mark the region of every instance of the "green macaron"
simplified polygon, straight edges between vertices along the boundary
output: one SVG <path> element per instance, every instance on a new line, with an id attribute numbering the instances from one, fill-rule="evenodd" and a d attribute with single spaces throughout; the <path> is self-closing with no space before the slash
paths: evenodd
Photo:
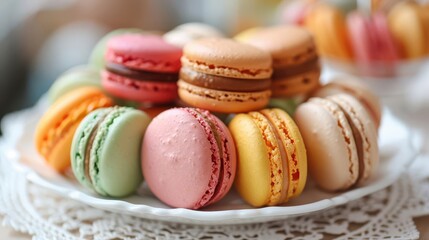
<path id="1" fill-rule="evenodd" d="M 141 171 L 141 144 L 144 133 L 151 119 L 145 113 L 141 111 L 126 107 L 112 107 L 95 110 L 86 116 L 79 126 L 75 134 L 72 142 L 71 153 L 72 170 L 77 180 L 84 186 L 93 190 L 99 194 L 104 196 L 115 197 L 123 197 L 131 194 L 136 191 L 143 179 Z"/>
<path id="2" fill-rule="evenodd" d="M 89 86 L 93 86 L 97 87 L 101 89 L 101 84 L 99 71 L 94 68 L 94 67 L 84 65 L 80 66 L 77 66 L 70 69 L 59 76 L 50 88 L 48 92 L 48 99 L 50 103 L 54 103 L 61 97 L 72 90 L 82 87 Z"/>
<path id="3" fill-rule="evenodd" d="M 102 38 L 99 41 L 96 45 L 91 53 L 89 60 L 89 64 L 99 70 L 103 69 L 105 65 L 105 61 L 104 59 L 108 41 L 113 37 L 118 35 L 130 33 L 143 33 L 144 31 L 140 29 L 134 28 L 121 28 L 112 31 L 107 34 Z"/>
<path id="4" fill-rule="evenodd" d="M 268 105 L 269 108 L 279 108 L 285 111 L 290 115 L 293 116 L 294 113 L 296 109 L 299 104 L 299 102 L 297 99 L 289 98 L 271 98 Z"/>

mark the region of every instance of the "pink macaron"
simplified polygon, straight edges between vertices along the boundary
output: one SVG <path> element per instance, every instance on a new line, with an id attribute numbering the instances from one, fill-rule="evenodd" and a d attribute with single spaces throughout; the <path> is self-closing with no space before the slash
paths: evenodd
<path id="1" fill-rule="evenodd" d="M 143 140 L 142 153 L 142 164 L 143 174 L 148 185 L 153 194 L 169 206 L 193 209 L 198 209 L 216 202 L 223 198 L 231 188 L 236 173 L 236 154 L 235 145 L 227 127 L 216 117 L 205 110 L 190 108 L 174 108 L 163 112 L 153 119 L 147 129 Z"/>
<path id="2" fill-rule="evenodd" d="M 356 60 L 357 65 L 363 75 L 386 77 L 394 75 L 396 70 L 396 64 L 399 59 L 399 52 L 395 44 L 387 23 L 386 17 L 382 12 L 375 13 L 371 16 L 367 16 L 361 12 L 355 11 L 347 15 L 347 23 L 349 36 Z"/>
<path id="3" fill-rule="evenodd" d="M 181 67 L 180 58 L 182 54 L 181 49 L 166 42 L 159 36 L 152 35 L 132 34 L 118 35 L 109 40 L 105 57 L 106 61 L 105 69 L 102 73 L 102 84 L 107 92 L 121 99 L 141 102 L 156 103 L 164 103 L 174 101 L 177 97 L 177 87 L 178 73 Z"/>
<path id="4" fill-rule="evenodd" d="M 399 55 L 394 43 L 394 40 L 389 30 L 386 18 L 382 13 L 376 13 L 369 17 L 360 12 L 356 11 L 349 14 L 347 18 L 347 24 L 351 42 L 357 61 L 366 63 L 373 62 L 392 62 L 399 59 Z"/>

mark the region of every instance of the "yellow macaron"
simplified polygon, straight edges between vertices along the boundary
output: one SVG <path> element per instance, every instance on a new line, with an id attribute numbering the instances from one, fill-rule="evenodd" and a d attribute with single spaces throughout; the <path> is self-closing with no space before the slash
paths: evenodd
<path id="1" fill-rule="evenodd" d="M 278 109 L 265 109 L 263 110 L 240 114 L 236 115 L 229 124 L 229 128 L 236 144 L 238 155 L 238 161 L 235 185 L 239 193 L 246 202 L 253 206 L 258 207 L 268 205 L 278 205 L 287 202 L 290 198 L 298 196 L 303 190 L 306 182 L 307 174 L 307 159 L 305 147 L 300 133 L 296 125 L 292 119 L 285 111 Z"/>

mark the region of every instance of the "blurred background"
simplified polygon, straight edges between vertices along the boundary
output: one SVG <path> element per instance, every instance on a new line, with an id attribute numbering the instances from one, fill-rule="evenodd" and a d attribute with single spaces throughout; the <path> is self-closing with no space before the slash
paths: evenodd
<path id="1" fill-rule="evenodd" d="M 249 27 L 269 24 L 274 21 L 279 0 L 184 0 L 178 1 L 170 0 L 56 0 L 0 0 L 0 118 L 6 113 L 14 110 L 33 105 L 59 75 L 70 67 L 81 64 L 86 63 L 93 47 L 102 36 L 113 29 L 127 27 L 133 27 L 149 30 L 164 32 L 169 30 L 182 23 L 194 21 L 208 23 L 222 30 L 225 34 L 230 35 Z"/>
<path id="2" fill-rule="evenodd" d="M 91 51 L 101 37 L 112 30 L 119 28 L 138 28 L 149 31 L 166 32 L 180 24 L 188 22 L 202 22 L 212 25 L 222 31 L 227 36 L 231 36 L 245 29 L 258 26 L 271 25 L 282 21 L 281 9 L 288 4 L 290 0 L 180 0 L 71 0 L 0 0 L 0 118 L 7 112 L 31 106 L 45 93 L 55 79 L 66 70 L 74 66 L 87 63 Z M 416 85 L 408 105 L 414 107 L 419 110 L 424 108 L 429 109 L 429 96 L 426 92 L 429 87 L 429 81 L 422 81 L 424 85 Z M 378 0 L 318 0 L 334 3 L 338 5 L 348 5 L 353 2 L 361 7 L 368 7 Z M 414 79 L 405 79 L 403 83 L 414 82 Z M 386 1 L 397 2 L 402 0 L 387 0 Z M 429 0 L 420 0 L 420 2 L 429 2 Z M 427 74 L 420 75 L 426 79 Z M 399 105 L 401 111 L 405 108 Z M 426 68 L 429 68 L 429 60 Z M 383 82 L 383 88 L 387 85 Z"/>

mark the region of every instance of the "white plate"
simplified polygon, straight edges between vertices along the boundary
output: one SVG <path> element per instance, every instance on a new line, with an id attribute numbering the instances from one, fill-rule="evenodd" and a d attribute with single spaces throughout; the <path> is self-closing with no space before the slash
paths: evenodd
<path id="1" fill-rule="evenodd" d="M 146 218 L 174 222 L 198 224 L 232 224 L 262 222 L 283 219 L 307 214 L 326 209 L 346 203 L 382 189 L 392 184 L 406 168 L 416 156 L 417 152 L 412 144 L 412 132 L 387 111 L 385 111 L 379 138 L 381 162 L 378 173 L 364 185 L 349 191 L 337 193 L 327 193 L 319 190 L 309 181 L 302 195 L 297 198 L 293 199 L 283 206 L 257 208 L 253 208 L 243 202 L 237 194 L 233 191 L 226 196 L 223 200 L 202 210 L 191 210 L 168 207 L 155 198 L 144 184 L 134 196 L 122 199 L 110 199 L 101 197 L 81 187 L 71 175 L 62 176 L 49 169 L 35 151 L 33 140 L 34 130 L 38 120 L 45 108 L 42 103 L 30 109 L 11 114 L 4 118 L 2 125 L 4 135 L 2 145 L 7 150 L 2 153 L 5 157 L 15 160 L 16 169 L 23 172 L 28 179 L 34 183 L 52 190 L 61 195 L 101 209 Z"/>

